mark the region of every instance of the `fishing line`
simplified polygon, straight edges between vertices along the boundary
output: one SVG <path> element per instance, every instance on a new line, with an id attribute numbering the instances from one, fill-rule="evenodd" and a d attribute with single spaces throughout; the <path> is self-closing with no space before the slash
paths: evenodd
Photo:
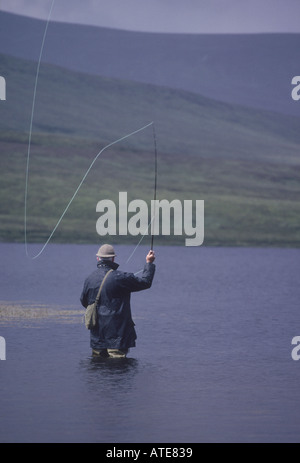
<path id="1" fill-rule="evenodd" d="M 50 8 L 47 20 L 41 46 L 36 75 L 34 89 L 32 107 L 30 125 L 28 146 L 27 157 L 26 173 L 25 186 L 24 212 L 24 225 L 25 243 L 25 247 L 26 255 L 29 256 L 28 252 L 27 237 L 27 201 L 29 170 L 30 152 L 31 148 L 32 130 L 34 113 L 36 96 L 40 67 L 44 46 L 48 28 L 52 12 L 54 6 L 55 0 L 53 0 Z"/>
<path id="2" fill-rule="evenodd" d="M 157 159 L 156 138 L 154 126 L 154 123 L 152 122 L 106 145 L 96 156 L 90 165 L 62 214 L 39 253 L 31 257 L 28 252 L 27 227 L 27 211 L 28 207 L 27 204 L 28 192 L 29 174 L 30 158 L 32 135 L 33 122 L 36 98 L 39 75 L 44 46 L 52 12 L 54 6 L 55 0 L 52 0 L 43 36 L 38 62 L 34 88 L 30 124 L 28 145 L 26 170 L 25 187 L 24 210 L 24 230 L 25 250 L 27 257 L 34 259 L 38 258 L 40 256 L 47 246 L 70 206 L 87 176 L 100 155 L 107 149 L 117 143 L 118 143 L 127 138 L 134 135 L 152 125 L 153 127 L 153 133 L 155 149 L 155 180 L 154 197 L 156 200 L 157 176 Z M 129 261 L 138 247 L 145 235 L 147 231 L 145 232 L 135 249 L 127 261 Z M 152 233 L 151 244 L 151 249 L 153 249 L 153 235 Z M 147 228 L 148 229 L 154 219 L 155 214 Z"/>
<path id="3" fill-rule="evenodd" d="M 143 233 L 141 238 L 136 246 L 133 251 L 128 258 L 126 262 L 126 264 L 130 261 L 134 254 L 137 249 L 147 233 L 148 233 L 149 226 L 151 225 L 154 219 L 154 214 L 151 220 L 147 226 L 144 233 Z"/>
<path id="4" fill-rule="evenodd" d="M 154 123 L 152 122 L 143 127 L 112 142 L 105 146 L 96 156 L 90 165 L 83 177 L 74 193 L 62 214 L 50 235 L 39 253 L 31 258 L 34 259 L 40 256 L 48 244 L 59 225 L 77 194 L 85 179 L 100 155 L 108 148 L 115 144 L 120 142 L 133 135 L 134 135 L 150 126 Z M 27 238 L 25 234 L 26 252 L 27 250 Z M 27 221 L 27 217 L 25 215 L 25 221 Z M 26 189 L 28 186 L 26 184 Z M 27 190 L 26 193 L 27 196 Z M 28 256 L 28 251 L 27 254 Z"/>

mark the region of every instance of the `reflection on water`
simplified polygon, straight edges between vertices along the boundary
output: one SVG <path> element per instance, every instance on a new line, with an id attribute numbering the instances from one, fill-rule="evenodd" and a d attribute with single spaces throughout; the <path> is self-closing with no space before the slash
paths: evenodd
<path id="1" fill-rule="evenodd" d="M 95 388 L 107 387 L 111 390 L 115 390 L 119 391 L 128 389 L 131 387 L 134 377 L 138 372 L 139 361 L 134 358 L 123 358 L 119 359 L 115 358 L 102 358 L 92 357 L 80 362 L 81 373 L 86 380 L 88 386 L 95 391 Z"/>

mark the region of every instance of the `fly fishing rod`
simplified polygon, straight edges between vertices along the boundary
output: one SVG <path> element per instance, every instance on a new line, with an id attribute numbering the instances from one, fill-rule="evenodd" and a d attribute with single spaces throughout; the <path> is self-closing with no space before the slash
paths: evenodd
<path id="1" fill-rule="evenodd" d="M 156 204 L 157 184 L 157 145 L 155 127 L 154 122 L 152 126 L 153 128 L 154 150 L 155 150 L 155 160 L 154 179 L 154 212 L 151 225 L 151 248 L 150 246 L 151 251 L 153 251 L 154 233 L 155 216 L 156 212 Z"/>
<path id="2" fill-rule="evenodd" d="M 145 235 L 148 234 L 149 227 L 151 227 L 151 244 L 150 251 L 153 251 L 154 233 L 154 226 L 156 211 L 156 207 L 157 185 L 157 145 L 155 127 L 154 122 L 148 125 L 152 125 L 153 132 L 154 148 L 154 155 L 155 153 L 154 160 L 154 204 L 153 213 L 151 219 L 151 221 L 149 222 L 145 231 L 138 243 L 131 254 L 128 258 L 126 262 L 126 264 L 130 261 L 132 257 L 142 241 Z M 142 269 L 135 273 L 135 275 L 136 275 L 142 272 L 144 270 Z M 152 209 L 151 207 L 151 211 L 152 213 Z"/>

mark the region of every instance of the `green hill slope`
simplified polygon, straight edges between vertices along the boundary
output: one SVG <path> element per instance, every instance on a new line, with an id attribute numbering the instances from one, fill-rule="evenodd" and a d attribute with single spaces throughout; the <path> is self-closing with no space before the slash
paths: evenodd
<path id="1" fill-rule="evenodd" d="M 159 158 L 158 199 L 203 199 L 205 203 L 205 244 L 224 245 L 259 245 L 300 246 L 299 216 L 300 168 L 299 146 L 300 142 L 299 119 L 291 117 L 220 103 L 191 93 L 159 87 L 80 74 L 42 63 L 35 108 L 30 168 L 28 206 L 28 237 L 30 241 L 45 242 L 94 157 L 107 144 L 153 120 L 156 126 Z M 128 200 L 135 199 L 151 200 L 153 193 L 153 140 L 150 128 L 106 151 L 93 168 L 54 236 L 52 241 L 69 242 L 95 242 L 101 240 L 96 231 L 96 203 L 105 198 L 117 200 L 119 191 L 128 191 Z M 1 192 L 1 241 L 24 240 L 24 196 L 26 161 L 31 110 L 36 67 L 35 63 L 0 55 L 0 65 L 7 84 L 7 100 L 0 103 Z M 173 236 L 156 239 L 162 243 L 183 243 L 182 237 Z M 112 237 L 120 242 L 138 241 L 137 237 Z"/>
<path id="2" fill-rule="evenodd" d="M 47 33 L 43 55 L 44 61 L 76 71 L 97 75 L 182 89 L 222 101 L 281 112 L 299 116 L 299 109 L 291 97 L 291 77 L 299 74 L 299 55 L 300 35 L 287 33 L 237 34 L 181 34 L 136 32 L 84 25 L 64 23 L 51 20 Z M 0 53 L 31 60 L 38 59 L 41 43 L 46 25 L 45 21 L 0 11 Z"/>

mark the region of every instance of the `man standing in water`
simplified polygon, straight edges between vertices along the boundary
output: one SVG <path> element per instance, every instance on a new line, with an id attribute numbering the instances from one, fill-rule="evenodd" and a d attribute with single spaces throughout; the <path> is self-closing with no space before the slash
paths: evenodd
<path id="1" fill-rule="evenodd" d="M 92 350 L 93 356 L 119 358 L 126 357 L 129 348 L 135 347 L 136 334 L 131 314 L 130 298 L 131 292 L 135 292 L 146 289 L 151 287 L 155 271 L 155 266 L 154 264 L 155 256 L 152 250 L 146 255 L 146 263 L 141 277 L 138 277 L 131 273 L 127 273 L 117 270 L 119 265 L 114 262 L 116 256 L 113 246 L 106 244 L 99 248 L 97 255 L 97 268 L 85 281 L 82 293 L 80 299 L 82 304 L 85 308 L 96 300 L 97 294 L 102 281 L 109 270 L 113 270 L 107 277 L 101 291 L 100 301 L 97 307 L 97 326 L 90 331 L 90 343 Z"/>

